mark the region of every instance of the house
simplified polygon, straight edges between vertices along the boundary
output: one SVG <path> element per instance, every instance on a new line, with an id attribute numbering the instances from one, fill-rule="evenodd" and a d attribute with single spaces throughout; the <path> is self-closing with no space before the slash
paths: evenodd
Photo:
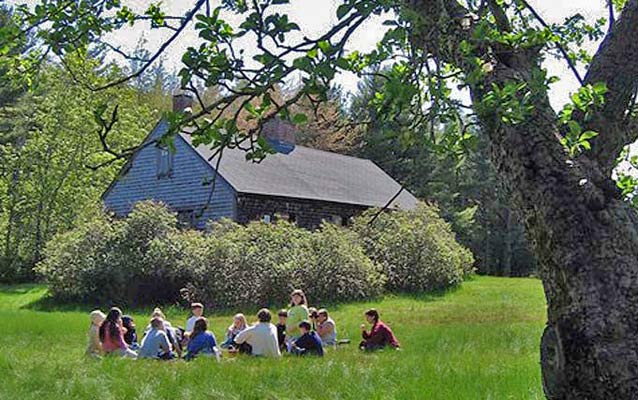
<path id="1" fill-rule="evenodd" d="M 246 161 L 245 152 L 239 149 L 225 149 L 216 174 L 217 159 L 214 152 L 206 146 L 193 146 L 190 135 L 182 133 L 174 138 L 175 151 L 154 144 L 140 147 L 102 197 L 105 207 L 119 216 L 126 216 L 137 202 L 150 199 L 163 202 L 175 211 L 183 224 L 202 229 L 208 221 L 229 218 L 241 223 L 257 220 L 270 221 L 277 217 L 286 218 L 302 227 L 312 229 L 317 227 L 325 220 L 345 225 L 354 216 L 371 207 L 387 207 L 391 209 L 413 209 L 418 200 L 371 161 L 295 145 L 293 128 L 282 121 L 275 121 L 264 128 L 262 133 L 277 151 L 275 155 L 269 155 L 260 163 Z M 161 120 L 146 139 L 145 144 L 158 138 L 167 132 L 168 122 Z M 183 94 L 174 98 L 175 110 L 182 110 L 190 104 Z"/>

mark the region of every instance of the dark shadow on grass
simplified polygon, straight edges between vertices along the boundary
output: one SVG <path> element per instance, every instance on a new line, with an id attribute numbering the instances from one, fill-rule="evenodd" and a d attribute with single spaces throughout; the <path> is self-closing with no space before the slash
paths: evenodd
<path id="1" fill-rule="evenodd" d="M 96 309 L 107 310 L 112 306 L 122 307 L 125 313 L 146 315 L 150 315 L 155 306 L 142 306 L 124 307 L 118 304 L 85 302 L 64 302 L 47 295 L 21 307 L 21 309 L 43 312 L 77 312 L 86 313 Z M 364 300 L 358 300 L 350 302 L 332 303 L 311 303 L 311 306 L 318 308 L 327 308 L 330 312 L 337 311 L 346 306 L 355 306 L 360 304 L 363 312 L 373 303 L 378 303 L 384 300 L 390 300 L 394 298 L 403 298 L 421 302 L 433 302 L 461 289 L 463 284 L 450 288 L 436 290 L 424 293 L 396 292 L 386 293 L 380 296 Z M 228 308 L 207 310 L 206 314 L 211 317 L 232 315 L 237 312 L 243 312 L 249 317 L 255 316 L 261 307 L 255 306 L 242 308 L 241 310 Z M 17 294 L 25 294 L 34 289 L 42 288 L 42 285 L 32 284 L 12 286 L 0 286 L 0 293 Z M 167 314 L 175 312 L 187 313 L 189 309 L 177 304 L 158 304 Z M 279 306 L 268 305 L 276 320 L 276 313 L 281 308 L 288 308 L 288 304 L 283 304 Z M 466 277 L 464 282 L 472 281 L 473 277 Z"/>
<path id="2" fill-rule="evenodd" d="M 0 293 L 10 295 L 23 295 L 28 293 L 36 289 L 41 289 L 42 285 L 32 283 L 32 284 L 2 285 L 0 285 Z"/>

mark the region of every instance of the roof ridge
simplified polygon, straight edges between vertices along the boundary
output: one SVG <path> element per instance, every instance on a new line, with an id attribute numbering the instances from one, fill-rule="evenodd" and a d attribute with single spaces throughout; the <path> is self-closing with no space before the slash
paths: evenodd
<path id="1" fill-rule="evenodd" d="M 371 160 L 355 156 L 340 153 L 311 147 L 300 145 L 295 145 L 295 147 L 299 147 L 305 149 L 318 152 L 327 153 L 333 155 L 347 158 L 354 159 L 366 162 L 372 162 Z"/>

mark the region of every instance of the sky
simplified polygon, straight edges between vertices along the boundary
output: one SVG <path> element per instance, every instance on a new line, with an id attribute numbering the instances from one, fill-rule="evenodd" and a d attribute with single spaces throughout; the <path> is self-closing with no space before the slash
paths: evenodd
<path id="1" fill-rule="evenodd" d="M 291 21 L 297 22 L 302 30 L 301 34 L 308 37 L 317 37 L 329 29 L 337 22 L 336 9 L 341 0 L 291 0 L 289 5 L 280 8 L 289 14 Z M 534 6 L 548 23 L 561 22 L 567 17 L 580 12 L 590 22 L 607 15 L 605 0 L 528 0 Z M 133 50 L 143 36 L 146 40 L 148 52 L 154 53 L 161 44 L 172 32 L 165 30 L 150 30 L 148 25 L 141 24 L 131 28 L 127 28 L 119 31 L 108 39 L 111 44 L 119 46 L 124 50 Z M 569 100 L 569 94 L 578 88 L 577 81 L 568 68 L 564 60 L 548 59 L 545 64 L 551 76 L 558 76 L 561 80 L 552 86 L 550 97 L 554 108 L 559 109 Z M 347 49 L 363 51 L 371 50 L 382 37 L 387 27 L 382 25 L 384 17 L 377 17 L 367 22 L 356 32 L 348 43 Z M 180 59 L 187 47 L 198 44 L 197 32 L 191 26 L 164 53 L 163 61 L 169 69 L 178 71 L 180 67 Z M 194 0 L 163 0 L 162 5 L 168 14 L 182 15 L 192 7 Z M 358 80 L 356 76 L 342 74 L 336 77 L 336 83 L 342 86 L 345 91 L 355 92 Z M 137 11 L 143 11 L 150 2 L 146 0 L 123 0 L 125 4 Z M 33 5 L 38 0 L 7 0 L 9 4 L 27 3 Z M 592 52 L 596 51 L 597 43 L 588 45 L 588 50 Z M 249 54 L 253 43 L 244 43 Z M 220 0 L 212 0 L 214 7 Z"/>
<path id="2" fill-rule="evenodd" d="M 317 37 L 329 29 L 337 22 L 336 9 L 340 0 L 291 0 L 291 4 L 281 8 L 289 14 L 291 20 L 298 23 L 302 30 L 302 34 L 308 37 Z M 589 22 L 607 15 L 605 0 L 530 0 L 530 2 L 549 23 L 561 22 L 567 17 L 580 12 Z M 568 101 L 570 93 L 578 88 L 577 80 L 569 70 L 564 60 L 549 59 L 546 64 L 550 74 L 559 77 L 560 81 L 553 85 L 550 95 L 553 106 L 558 110 Z M 111 39 L 112 44 L 119 45 L 124 49 L 133 49 L 143 35 L 148 42 L 147 47 L 152 54 L 171 32 L 152 31 L 139 26 L 120 32 Z M 382 37 L 387 28 L 381 24 L 385 18 L 378 17 L 369 21 L 356 32 L 348 43 L 347 49 L 363 51 L 371 50 Z M 179 69 L 181 56 L 187 47 L 199 42 L 194 29 L 188 29 L 181 38 L 170 46 L 165 54 L 164 63 L 170 68 Z M 162 4 L 170 14 L 183 15 L 195 1 L 174 0 L 164 0 Z M 336 83 L 340 85 L 347 91 L 355 91 L 358 83 L 357 76 L 340 74 L 336 79 Z M 129 0 L 124 4 L 130 4 L 137 10 L 143 10 L 150 2 L 141 0 Z M 587 47 L 592 52 L 596 50 L 597 44 L 592 44 Z M 248 53 L 252 44 L 246 43 Z"/>

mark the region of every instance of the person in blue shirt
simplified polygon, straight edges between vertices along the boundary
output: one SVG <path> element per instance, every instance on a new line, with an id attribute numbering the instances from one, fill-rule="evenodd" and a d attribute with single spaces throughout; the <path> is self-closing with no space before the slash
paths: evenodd
<path id="1" fill-rule="evenodd" d="M 151 329 L 142 340 L 138 355 L 140 359 L 145 358 L 167 360 L 175 359 L 175 355 L 172 352 L 171 346 L 167 335 L 164 329 L 163 320 L 158 317 L 151 319 Z"/>
<path id="2" fill-rule="evenodd" d="M 186 360 L 191 360 L 199 355 L 214 356 L 219 359 L 220 353 L 219 348 L 218 350 L 215 335 L 207 330 L 208 326 L 206 318 L 200 316 L 196 321 L 188 343 L 187 350 Z"/>
<path id="3" fill-rule="evenodd" d="M 312 326 L 309 321 L 304 320 L 298 324 L 301 335 L 298 339 L 293 342 L 292 347 L 292 353 L 298 355 L 314 355 L 322 357 L 324 355 L 322 342 L 320 337 L 316 332 L 311 330 Z"/>

